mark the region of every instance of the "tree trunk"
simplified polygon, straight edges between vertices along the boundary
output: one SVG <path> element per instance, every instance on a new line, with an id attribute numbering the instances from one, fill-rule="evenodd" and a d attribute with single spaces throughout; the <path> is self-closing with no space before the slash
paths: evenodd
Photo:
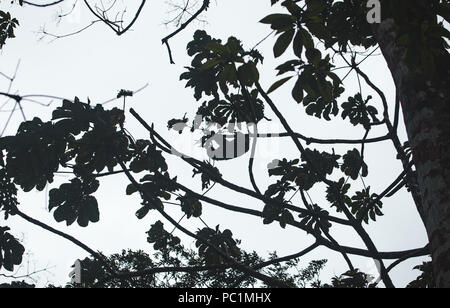
<path id="1" fill-rule="evenodd" d="M 450 288 L 450 102 L 448 102 L 449 88 L 449 74 L 430 80 L 428 76 L 419 66 L 413 67 L 404 63 L 403 56 L 404 50 L 396 44 L 397 33 L 398 29 L 393 19 L 387 19 L 375 27 L 375 35 L 392 74 L 400 97 L 407 131 L 412 150 L 422 202 L 424 216 L 432 254 L 434 276 L 437 287 Z M 446 54 L 444 63 L 436 63 L 442 66 L 448 71 L 448 54 Z"/>

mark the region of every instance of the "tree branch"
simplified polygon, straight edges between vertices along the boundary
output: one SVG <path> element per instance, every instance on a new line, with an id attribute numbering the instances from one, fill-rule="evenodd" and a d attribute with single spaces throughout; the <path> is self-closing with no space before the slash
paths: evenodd
<path id="1" fill-rule="evenodd" d="M 212 249 L 219 255 L 232 264 L 233 267 L 246 273 L 266 283 L 270 286 L 283 287 L 281 288 L 289 287 L 282 282 L 278 280 L 255 271 L 247 266 L 241 264 L 229 256 L 221 250 L 207 240 L 191 232 L 182 226 L 163 210 L 160 207 L 155 209 L 167 220 L 173 225 L 179 229 L 180 231 L 210 247 Z M 118 158 L 119 163 L 121 167 L 132 184 L 141 194 L 144 199 L 149 200 L 152 198 L 149 196 L 147 191 L 143 190 L 140 185 L 133 176 L 128 170 L 124 163 Z"/>
<path id="2" fill-rule="evenodd" d="M 114 274 L 114 272 L 101 254 L 95 251 L 89 247 L 85 244 L 73 237 L 67 234 L 57 230 L 31 217 L 22 212 L 17 208 L 13 208 L 10 215 L 17 215 L 28 222 L 37 226 L 47 231 L 63 238 L 71 242 L 87 252 L 104 265 L 107 270 L 112 274 Z"/>
<path id="3" fill-rule="evenodd" d="M 290 135 L 293 141 L 297 147 L 300 152 L 311 165 L 315 172 L 319 175 L 321 174 L 316 171 L 319 170 L 315 165 L 315 164 L 308 156 L 304 148 L 286 120 L 282 114 L 267 94 L 262 88 L 260 84 L 257 81 L 256 86 L 258 90 L 263 97 L 266 102 L 271 108 L 281 122 L 283 126 Z M 374 255 L 378 255 L 378 251 L 375 245 L 367 233 L 354 217 L 345 204 L 340 196 L 340 194 L 338 191 L 337 196 L 339 196 L 339 201 L 341 205 L 341 209 L 344 213 L 349 221 L 352 225 L 355 230 L 361 238 L 367 247 Z M 388 274 L 384 265 L 383 261 L 380 257 L 376 257 L 380 261 L 381 267 L 381 275 L 385 284 L 389 288 L 393 288 L 394 286 L 391 279 Z M 331 188 L 335 187 L 334 183 L 326 178 L 326 176 L 320 176 L 322 177 L 321 181 Z"/>
<path id="4" fill-rule="evenodd" d="M 279 258 L 261 263 L 253 268 L 255 270 L 260 270 L 266 267 L 281 263 L 286 262 L 303 257 L 304 256 L 311 252 L 320 246 L 320 244 L 316 242 L 317 243 L 315 243 L 304 250 L 298 253 L 291 255 Z M 248 278 L 248 275 L 244 275 L 239 278 L 236 281 L 231 288 L 235 288 L 239 286 L 244 280 Z"/>
<path id="5" fill-rule="evenodd" d="M 94 287 L 99 287 L 112 280 L 117 279 L 129 279 L 139 277 L 143 277 L 152 275 L 160 273 L 190 273 L 210 271 L 225 270 L 231 268 L 231 266 L 221 265 L 220 266 L 202 267 L 203 266 L 181 267 L 163 267 L 153 268 L 141 271 L 131 272 L 123 272 L 111 275 L 101 280 L 94 285 Z"/>
<path id="6" fill-rule="evenodd" d="M 292 210 L 299 213 L 306 214 L 310 216 L 321 218 L 325 218 L 331 221 L 344 225 L 350 226 L 351 224 L 346 220 L 331 216 L 318 215 L 315 213 L 307 210 L 301 209 L 290 204 L 278 201 L 263 195 L 259 194 L 256 192 L 234 184 L 222 178 L 215 178 L 213 174 L 209 174 L 214 178 L 214 181 L 223 186 L 231 190 L 244 194 L 253 198 L 258 199 L 266 203 L 275 204 L 284 208 Z M 186 155 L 182 155 L 175 149 L 161 136 L 131 107 L 130 112 L 152 135 L 160 140 L 166 148 L 166 152 L 170 154 L 180 156 L 180 158 L 195 168 L 201 170 L 203 170 L 208 173 L 209 170 L 206 165 L 202 162 L 197 160 Z"/>
<path id="7" fill-rule="evenodd" d="M 60 4 L 61 3 L 65 1 L 63 0 L 59 0 L 50 3 L 44 4 L 37 4 L 27 1 L 22 1 L 23 3 L 28 5 L 30 6 L 43 8 L 44 7 L 48 7 Z"/>
<path id="8" fill-rule="evenodd" d="M 168 49 L 170 62 L 171 64 L 175 64 L 172 54 L 169 42 L 169 40 L 178 34 L 182 31 L 191 23 L 200 16 L 203 12 L 207 10 L 210 4 L 210 0 L 203 0 L 203 3 L 199 10 L 196 12 L 184 23 L 175 31 L 168 35 L 162 39 L 162 44 L 166 45 Z"/>

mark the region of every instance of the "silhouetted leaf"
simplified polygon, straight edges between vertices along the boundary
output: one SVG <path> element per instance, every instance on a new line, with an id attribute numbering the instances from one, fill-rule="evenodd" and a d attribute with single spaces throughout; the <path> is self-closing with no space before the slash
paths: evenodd
<path id="1" fill-rule="evenodd" d="M 181 203 L 181 206 L 182 210 L 186 215 L 188 219 L 192 217 L 196 218 L 201 217 L 202 213 L 202 204 L 199 200 L 194 197 L 187 195 L 177 198 Z"/>
<path id="2" fill-rule="evenodd" d="M 222 253 L 231 257 L 236 257 L 240 256 L 240 250 L 237 245 L 237 242 L 233 239 L 231 230 L 225 230 L 221 232 L 218 225 L 215 229 L 205 228 L 197 232 L 197 236 L 207 241 L 216 247 L 218 247 Z M 204 260 L 206 266 L 211 266 L 220 265 L 224 263 L 224 258 L 220 255 L 212 248 L 210 246 L 199 240 L 196 242 L 196 246 L 198 249 L 199 256 Z"/>
<path id="3" fill-rule="evenodd" d="M 368 103 L 372 98 L 370 95 L 364 102 L 360 93 L 358 93 L 353 97 L 349 97 L 347 102 L 343 103 L 342 106 L 343 109 L 342 116 L 343 119 L 349 118 L 351 123 L 355 126 L 357 125 L 361 125 L 367 130 L 371 128 L 371 122 L 378 122 L 377 116 L 378 112 L 375 107 L 368 105 Z"/>
<path id="4" fill-rule="evenodd" d="M 327 189 L 327 194 L 326 199 L 330 202 L 331 206 L 336 208 L 337 212 L 342 212 L 344 206 L 351 206 L 352 201 L 351 200 L 351 199 L 347 194 L 351 186 L 350 184 L 346 183 L 345 179 L 341 178 L 338 182 L 334 182 L 333 185 L 329 186 Z"/>
<path id="5" fill-rule="evenodd" d="M 22 264 L 22 259 L 25 249 L 12 235 L 7 232 L 7 231 L 11 230 L 7 227 L 0 227 L 0 269 L 4 268 L 6 270 L 10 272 L 14 271 L 14 266 Z"/>
<path id="6" fill-rule="evenodd" d="M 276 82 L 271 86 L 267 92 L 267 94 L 269 94 L 273 92 L 283 85 L 293 77 L 294 76 L 290 76 L 282 79 Z"/>
<path id="7" fill-rule="evenodd" d="M 61 185 L 59 189 L 52 189 L 49 193 L 49 210 L 57 209 L 54 212 L 54 217 L 57 222 L 66 221 L 68 227 L 76 221 L 82 227 L 87 227 L 90 222 L 95 223 L 99 221 L 99 213 L 97 201 L 92 195 L 99 187 L 99 183 L 96 179 L 89 182 L 83 182 L 77 178 L 75 178 L 69 183 Z"/>
<path id="8" fill-rule="evenodd" d="M 370 193 L 370 187 L 368 187 L 361 191 L 356 193 L 352 198 L 352 202 L 350 206 L 352 212 L 356 217 L 357 219 L 362 220 L 367 224 L 369 223 L 369 219 L 376 221 L 376 216 L 384 216 L 381 211 L 383 204 L 378 195 Z"/>
<path id="9" fill-rule="evenodd" d="M 299 77 L 292 91 L 292 96 L 298 104 L 302 103 L 302 102 L 304 98 L 304 93 L 302 85 L 302 79 L 300 78 Z"/>
<path id="10" fill-rule="evenodd" d="M 342 166 L 341 165 L 341 170 L 347 175 L 351 177 L 354 181 L 355 180 L 360 176 L 360 172 L 361 172 L 361 176 L 366 177 L 368 174 L 368 167 L 361 156 L 360 152 L 356 149 L 350 151 L 342 158 L 344 158 L 344 162 Z"/>
<path id="11" fill-rule="evenodd" d="M 155 245 L 152 247 L 156 250 L 165 251 L 176 246 L 180 244 L 180 239 L 167 232 L 164 228 L 162 221 L 158 221 L 153 225 L 152 225 L 150 230 L 147 232 L 148 236 L 147 241 Z"/>
<path id="12" fill-rule="evenodd" d="M 287 49 L 291 43 L 293 39 L 295 34 L 295 30 L 293 29 L 289 29 L 280 35 L 277 40 L 274 46 L 274 55 L 276 58 L 281 56 Z"/>

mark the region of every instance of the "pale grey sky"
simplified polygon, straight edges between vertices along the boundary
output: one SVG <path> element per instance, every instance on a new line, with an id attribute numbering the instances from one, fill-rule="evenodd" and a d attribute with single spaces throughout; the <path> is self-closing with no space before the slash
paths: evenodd
<path id="1" fill-rule="evenodd" d="M 12 90 L 23 94 L 49 94 L 72 99 L 75 95 L 83 99 L 90 98 L 93 103 L 100 103 L 114 97 L 120 89 L 138 89 L 149 82 L 149 87 L 128 102 L 149 122 L 154 122 L 156 129 L 176 144 L 186 143 L 178 134 L 166 131 L 167 120 L 196 112 L 197 104 L 190 89 L 186 89 L 178 77 L 191 62 L 186 53 L 186 46 L 197 28 L 204 28 L 214 37 L 225 39 L 232 35 L 242 40 L 245 47 L 250 48 L 271 32 L 267 26 L 257 23 L 261 18 L 273 12 L 269 0 L 227 0 L 213 2 L 204 17 L 209 24 L 194 23 L 170 42 L 177 65 L 169 65 L 166 48 L 161 45 L 161 38 L 174 28 L 164 26 L 163 22 L 171 17 L 166 14 L 170 8 L 164 1 L 150 1 L 131 32 L 119 38 L 101 23 L 76 36 L 55 40 L 47 37 L 42 40 L 39 31 L 44 27 L 48 32 L 60 35 L 76 31 L 89 24 L 94 19 L 81 5 L 70 19 L 57 23 L 55 17 L 61 8 L 68 11 L 73 1 L 59 7 L 44 9 L 11 7 L 8 1 L 1 1 L 0 9 L 9 10 L 21 22 L 16 39 L 8 41 L 0 57 L 0 71 L 12 75 L 18 60 L 21 64 Z M 102 180 L 100 189 L 96 194 L 100 204 L 101 221 L 85 229 L 56 223 L 46 209 L 46 193 L 33 192 L 20 195 L 21 208 L 24 212 L 78 238 L 93 248 L 108 254 L 131 248 L 152 252 L 145 233 L 153 222 L 161 218 L 155 211 L 139 222 L 134 215 L 140 204 L 139 198 L 125 196 L 126 179 L 121 175 Z M 261 220 L 233 214 L 209 205 L 204 205 L 204 220 L 211 226 L 220 225 L 233 231 L 236 237 L 243 240 L 243 247 L 248 250 L 255 250 L 263 255 L 275 250 L 281 255 L 299 252 L 313 242 L 313 238 L 293 228 L 282 229 L 276 224 L 265 226 Z M 76 258 L 85 258 L 87 254 L 70 243 L 17 218 L 12 218 L 7 222 L 15 235 L 22 238 L 37 268 L 51 266 L 50 273 L 40 275 L 41 283 L 63 284 L 67 282 L 70 268 Z M 427 242 L 426 234 L 410 197 L 405 190 L 394 197 L 385 200 L 384 216 L 367 228 L 381 251 L 399 250 L 423 247 Z M 330 122 L 309 117 L 291 98 L 289 86 L 285 86 L 271 96 L 296 131 L 308 136 L 331 138 L 361 138 L 365 132 L 338 118 Z M 401 171 L 401 162 L 395 159 L 393 143 L 385 142 L 378 145 L 367 145 L 366 156 L 370 174 L 366 181 L 374 193 L 383 191 Z M 276 180 L 268 178 L 266 165 L 274 159 L 296 158 L 296 151 L 290 139 L 280 141 L 269 140 L 259 141 L 255 172 L 258 184 L 264 188 Z M 395 97 L 394 84 L 381 56 L 369 59 L 362 67 L 386 93 L 392 107 Z M 301 261 L 305 265 L 313 259 L 330 259 L 322 278 L 326 280 L 347 270 L 345 263 L 340 255 L 327 249 L 319 249 Z M 238 184 L 251 187 L 246 170 L 248 156 L 233 161 L 218 164 L 226 178 Z M 274 82 L 276 65 L 282 62 L 273 58 L 272 47 L 275 40 L 269 39 L 258 47 L 265 57 L 264 66 L 260 67 L 262 85 L 268 87 Z M 263 204 L 216 186 L 209 195 L 240 206 L 262 209 Z M 201 186 L 198 180 L 192 181 L 192 168 L 175 158 L 170 158 L 171 175 L 178 174 L 181 182 L 200 192 Z M 397 286 L 404 286 L 418 275 L 410 269 L 422 261 L 416 259 L 404 263 L 391 273 Z M 334 228 L 332 232 L 341 244 L 365 247 L 350 229 Z M 39 116 L 48 121 L 51 109 L 27 102 L 24 106 L 27 117 Z M 148 138 L 147 134 L 130 115 L 127 121 L 128 130 L 137 138 Z M 358 92 L 357 79 L 352 75 L 346 82 L 347 91 L 343 99 Z M 311 194 L 314 201 L 325 207 L 323 187 L 317 187 Z M 370 259 L 352 258 L 363 271 L 371 271 Z M 13 134 L 21 120 L 20 112 L 16 112 L 7 133 Z M 128 4 L 129 17 L 140 1 L 117 1 Z M 184 221 L 185 225 L 194 230 L 203 226 L 199 221 Z M 71 177 L 59 177 L 49 188 L 57 187 Z M 342 154 L 354 147 L 335 146 L 336 152 Z M 371 137 L 387 133 L 382 128 L 371 131 Z M 183 216 L 179 210 L 167 208 L 175 218 Z M 271 123 L 265 130 L 281 130 L 280 125 Z M 6 80 L 0 79 L 0 91 L 7 87 Z M 6 120 L 8 113 L 0 113 L 0 124 Z M 406 140 L 403 125 L 400 130 L 402 142 Z M 362 189 L 362 183 L 356 182 L 353 189 Z M 332 147 L 317 147 L 329 151 Z M 365 90 L 366 97 L 371 92 Z"/>

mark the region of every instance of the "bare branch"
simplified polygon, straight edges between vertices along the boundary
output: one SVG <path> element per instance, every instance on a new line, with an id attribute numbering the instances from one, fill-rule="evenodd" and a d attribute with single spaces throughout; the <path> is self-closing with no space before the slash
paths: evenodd
<path id="1" fill-rule="evenodd" d="M 109 272 L 113 274 L 114 272 L 101 254 L 88 247 L 88 246 L 77 239 L 63 232 L 57 230 L 31 217 L 22 212 L 18 208 L 12 209 L 12 215 L 17 215 L 28 222 L 40 227 L 45 230 L 49 232 L 59 236 L 71 242 L 87 252 L 104 265 Z"/>
<path id="2" fill-rule="evenodd" d="M 185 22 L 175 31 L 168 35 L 162 39 L 162 43 L 166 45 L 168 49 L 170 62 L 171 64 L 175 64 L 172 54 L 169 42 L 169 40 L 178 34 L 182 31 L 191 23 L 196 19 L 205 11 L 209 8 L 210 2 L 210 0 L 203 0 L 203 4 L 202 5 L 197 12 L 196 12 Z"/>
<path id="3" fill-rule="evenodd" d="M 27 1 L 22 1 L 24 4 L 35 7 L 41 7 L 39 8 L 54 6 L 59 4 L 65 1 L 66 0 L 58 0 L 53 2 L 45 4 L 37 4 Z"/>

